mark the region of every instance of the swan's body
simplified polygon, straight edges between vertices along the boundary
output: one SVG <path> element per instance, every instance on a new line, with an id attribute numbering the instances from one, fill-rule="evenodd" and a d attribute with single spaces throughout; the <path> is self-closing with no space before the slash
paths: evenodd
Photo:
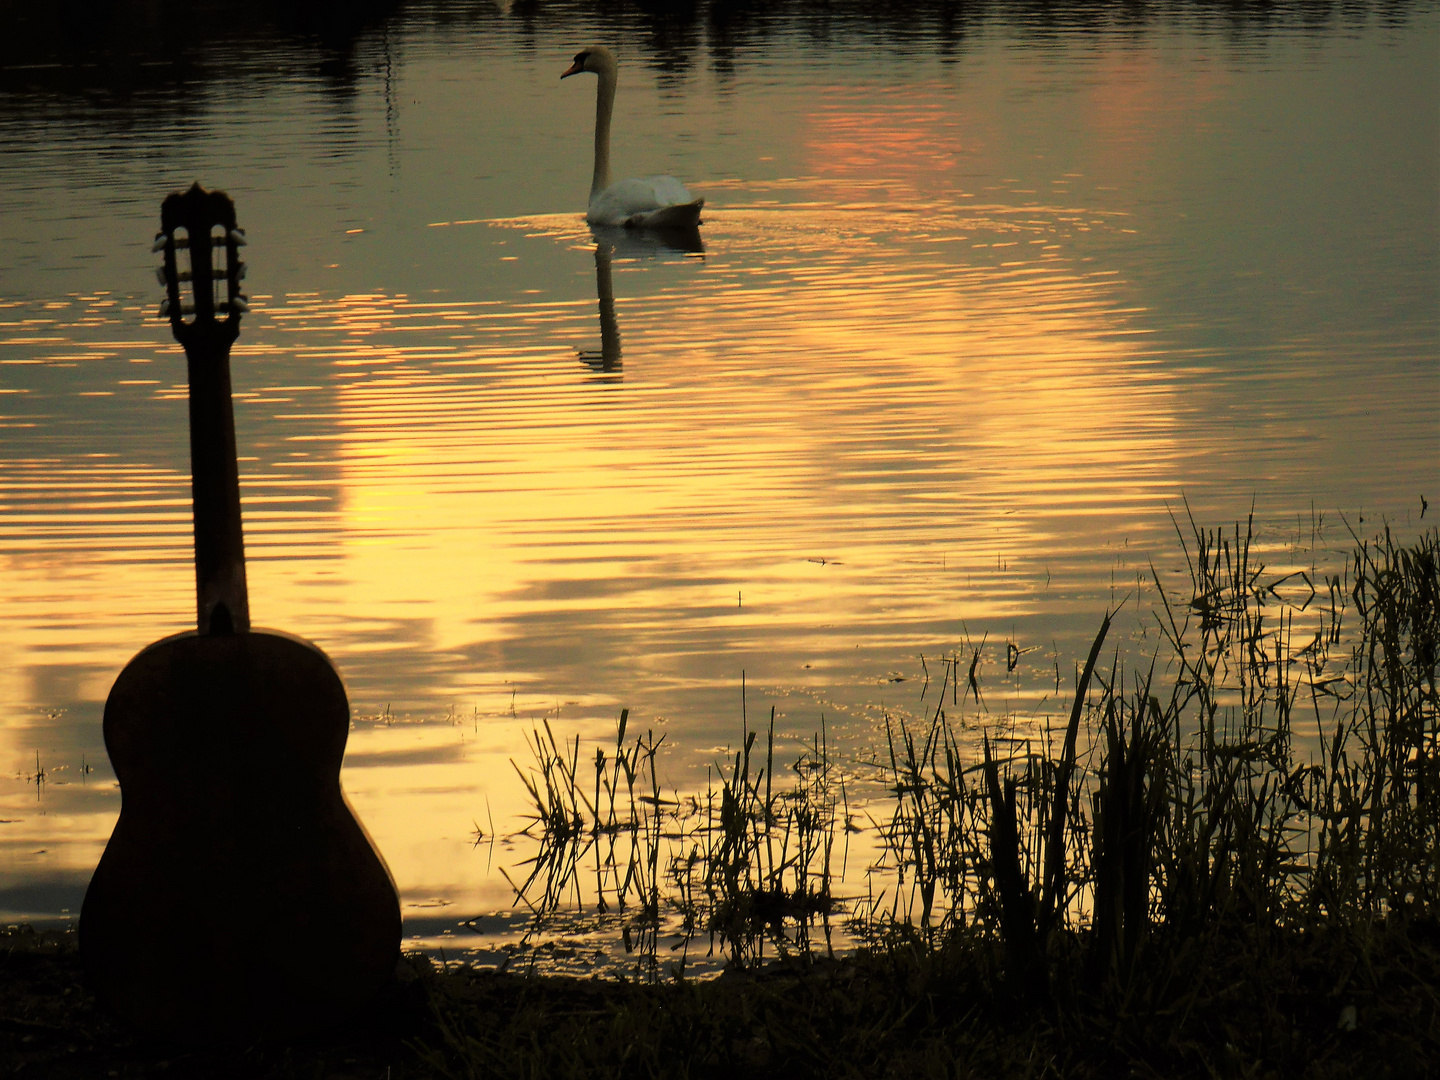
<path id="1" fill-rule="evenodd" d="M 693 196 L 679 180 L 670 176 L 658 176 L 610 182 L 610 130 L 617 80 L 617 66 L 613 54 L 603 46 L 593 46 L 580 51 L 561 79 L 587 70 L 599 76 L 595 133 L 594 169 L 586 221 L 593 225 L 663 228 L 693 228 L 699 224 L 704 199 Z"/>

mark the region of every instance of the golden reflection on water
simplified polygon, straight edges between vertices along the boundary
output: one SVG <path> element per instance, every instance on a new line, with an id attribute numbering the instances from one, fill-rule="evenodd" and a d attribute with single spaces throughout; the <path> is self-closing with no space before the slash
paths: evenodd
<path id="1" fill-rule="evenodd" d="M 1247 162 L 1291 161 L 1235 115 L 1277 100 L 1268 71 L 1243 95 L 1232 67 L 1167 42 L 1036 54 L 981 48 L 961 68 L 846 69 L 853 82 L 820 87 L 805 63 L 736 97 L 695 91 L 651 140 L 708 199 L 702 253 L 588 230 L 577 212 L 498 218 L 518 207 L 546 209 L 570 176 L 547 165 L 576 143 L 528 68 L 499 46 L 478 78 L 520 110 L 450 155 L 458 115 L 494 126 L 474 109 L 475 61 L 443 43 L 416 61 L 395 101 L 359 101 L 343 154 L 310 130 L 308 105 L 245 112 L 229 165 L 254 188 L 254 303 L 233 358 L 252 605 L 257 622 L 311 637 L 338 661 L 356 707 L 344 783 L 399 880 L 410 917 L 450 898 L 468 914 L 510 900 L 489 862 L 513 866 L 521 852 L 475 852 L 471 828 L 515 827 L 524 730 L 543 717 L 599 741 L 622 706 L 668 738 L 661 768 L 676 785 L 703 784 L 705 764 L 738 738 L 743 671 L 751 719 L 777 704 L 787 753 L 825 717 L 837 746 L 872 746 L 880 716 L 922 712 L 919 657 L 987 637 L 990 704 L 1029 723 L 1092 635 L 1101 609 L 1131 594 L 1157 551 L 1174 553 L 1165 509 L 1197 496 L 1229 521 L 1259 490 L 1292 512 L 1324 492 L 1383 499 L 1434 471 L 1415 451 L 1434 444 L 1433 315 L 1396 324 L 1306 319 L 1287 267 L 1226 222 L 1267 237 L 1268 215 L 1318 202 L 1260 184 L 1253 214 L 1205 217 L 1238 190 L 1224 179 Z M 193 610 L 184 362 L 146 296 L 90 292 L 38 301 L 0 299 L 0 680 L 5 882 L 84 880 L 119 808 L 99 739 L 99 707 L 116 673 L 142 644 L 188 626 Z M 1394 281 L 1343 261 L 1313 280 L 1389 296 Z M 314 186 L 290 192 L 263 176 L 302 157 Z M 88 219 L 74 248 L 122 244 Z M 1027 649 L 1014 675 L 1003 668 L 1007 640 Z M 358 195 L 327 186 L 337 164 Z M 1265 289 L 1248 286 L 1256 265 L 1276 278 Z M 43 183 L 15 205 L 46 207 Z M 303 218 L 323 210 L 334 236 Z M 1271 536 L 1267 559 L 1290 557 Z"/>
<path id="2" fill-rule="evenodd" d="M 707 714 L 682 695 L 734 686 L 743 667 L 772 683 L 823 686 L 856 642 L 907 649 L 939 627 L 1032 614 L 1045 606 L 1037 577 L 1077 560 L 1127 505 L 1151 506 L 1179 483 L 1166 469 L 1175 435 L 1169 382 L 1147 353 L 1113 274 L 1084 266 L 1068 248 L 1076 232 L 1113 224 L 1087 210 L 960 203 L 943 209 L 873 201 L 775 206 L 763 190 L 709 215 L 703 257 L 620 245 L 613 256 L 614 319 L 624 340 L 624 367 L 595 379 L 576 358 L 599 337 L 597 300 L 540 295 L 514 304 L 376 293 L 261 295 L 234 355 L 249 561 L 257 623 L 306 634 L 337 657 L 359 710 L 375 714 L 382 700 L 460 704 L 452 726 L 361 724 L 352 735 L 346 786 L 407 890 L 442 891 L 456 884 L 457 824 L 475 816 L 481 791 L 512 811 L 519 792 L 510 767 L 524 716 L 556 706 L 597 732 L 639 694 L 682 722 L 672 738 L 694 764 L 733 735 L 734 711 Z M 188 478 L 179 469 L 117 464 L 104 454 L 83 460 L 34 457 L 4 479 L 7 609 L 0 640 L 10 657 L 0 689 L 10 701 L 98 701 L 136 647 L 185 625 L 190 607 Z M 115 380 L 107 393 L 141 393 L 168 404 L 169 443 L 183 448 L 183 366 L 165 342 L 71 341 L 97 308 L 83 300 L 48 327 L 27 328 L 25 344 L 48 365 L 129 359 L 160 378 Z M 519 234 L 561 262 L 596 272 L 593 236 L 572 215 L 448 226 Z M 106 836 L 114 804 L 98 803 L 88 815 L 70 814 L 68 859 L 81 868 Z M 463 874 L 466 889 L 493 888 L 478 871 Z M 917 567 L 944 561 L 947 585 Z"/>
<path id="3" fill-rule="evenodd" d="M 904 596 L 916 618 L 941 600 L 904 583 L 885 550 L 900 529 L 908 543 L 957 545 L 982 536 L 1013 559 L 1038 558 L 1056 514 L 1099 512 L 1169 494 L 1177 481 L 1164 470 L 1174 435 L 1166 384 L 1116 303 L 1111 275 L 1083 273 L 1053 254 L 1074 215 L 1034 210 L 1004 216 L 992 208 L 925 221 L 926 234 L 914 236 L 914 213 L 892 209 L 725 209 L 710 215 L 704 263 L 658 292 L 617 302 L 627 351 L 623 389 L 523 370 L 526 353 L 504 341 L 506 314 L 485 307 L 417 306 L 403 298 L 345 297 L 327 329 L 301 330 L 303 306 L 286 315 L 292 331 L 364 337 L 339 363 L 370 365 L 364 376 L 338 385 L 345 501 L 340 529 L 358 608 L 431 615 L 436 647 L 458 646 L 547 607 L 598 612 L 611 625 L 620 612 L 691 612 L 743 624 L 746 614 L 718 615 L 734 592 L 716 581 L 743 581 L 753 609 L 797 629 L 821 621 L 877 619 L 876 570 L 885 574 L 884 607 Z M 529 331 L 549 324 L 584 340 L 595 317 L 593 303 L 536 304 L 524 320 Z M 422 354 L 380 344 L 415 322 L 445 328 L 451 344 Z M 927 241 L 944 235 L 952 251 L 876 266 L 876 246 Z M 642 617 L 626 627 L 633 656 L 664 653 L 663 628 Z M 510 223 L 581 249 L 587 238 L 568 218 Z M 869 568 L 838 583 L 804 571 L 815 556 Z M 1026 601 L 982 595 L 967 598 L 975 618 Z M 517 369 L 481 382 L 465 376 L 482 359 Z M 415 561 L 416 535 L 425 535 L 426 558 Z"/>

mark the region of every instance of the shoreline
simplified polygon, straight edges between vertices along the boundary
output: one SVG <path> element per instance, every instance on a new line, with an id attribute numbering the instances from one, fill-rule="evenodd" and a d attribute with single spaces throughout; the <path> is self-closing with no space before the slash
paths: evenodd
<path id="1" fill-rule="evenodd" d="M 104 1012 L 85 987 L 73 935 L 17 930 L 1 934 L 0 1070 L 47 1077 L 331 1077 L 341 1080 L 446 1076 L 1066 1076 L 1423 1076 L 1440 1054 L 1440 925 L 1430 922 L 1285 935 L 1259 947 L 1241 931 L 1214 934 L 1194 978 L 1169 1003 L 1122 1000 L 1077 988 L 1048 1002 L 1032 1000 L 1003 975 L 1003 958 L 992 943 L 957 936 L 937 949 L 906 941 L 841 959 L 779 961 L 756 971 L 731 971 L 714 980 L 652 984 L 442 968 L 425 957 L 405 955 L 390 987 L 348 1027 L 281 1044 L 196 1048 L 134 1034 Z M 1077 936 L 1071 959 L 1084 955 Z"/>

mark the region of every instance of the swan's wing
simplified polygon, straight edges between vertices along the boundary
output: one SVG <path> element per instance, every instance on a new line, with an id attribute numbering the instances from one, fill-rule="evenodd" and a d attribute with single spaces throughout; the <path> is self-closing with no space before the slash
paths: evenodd
<path id="1" fill-rule="evenodd" d="M 668 175 L 620 180 L 595 195 L 590 202 L 586 220 L 592 225 L 623 225 L 667 207 L 694 203 L 696 199 L 679 180 Z"/>
<path id="2" fill-rule="evenodd" d="M 692 203 L 696 198 L 681 181 L 671 175 L 644 177 L 640 182 L 651 185 L 655 193 L 656 205 L 660 207 Z"/>

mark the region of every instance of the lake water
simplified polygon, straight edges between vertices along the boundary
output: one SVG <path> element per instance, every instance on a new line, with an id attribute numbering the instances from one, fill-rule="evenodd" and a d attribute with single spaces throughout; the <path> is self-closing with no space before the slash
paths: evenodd
<path id="1" fill-rule="evenodd" d="M 159 6 L 99 16 L 62 55 L 48 13 L 4 7 L 15 29 L 0 54 L 0 904 L 8 919 L 73 916 L 120 806 L 99 728 L 108 686 L 137 649 L 194 621 L 185 368 L 158 307 L 150 243 L 163 195 L 196 181 L 230 192 L 247 233 L 252 307 L 232 356 L 253 618 L 320 643 L 344 674 L 355 714 L 343 782 L 399 883 L 411 933 L 429 935 L 512 900 L 496 867 L 522 858 L 523 844 L 475 848 L 473 833 L 516 828 L 527 730 L 549 717 L 558 735 L 606 738 L 621 708 L 665 738 L 665 771 L 683 789 L 739 737 L 742 704 L 752 723 L 775 706 L 783 750 L 825 724 L 841 753 L 864 756 L 891 715 L 919 711 L 927 657 L 979 644 L 992 714 L 1043 715 L 1110 604 L 1127 597 L 1125 634 L 1142 635 L 1151 561 L 1163 576 L 1181 563 L 1171 512 L 1220 526 L 1254 510 L 1267 560 L 1282 570 L 1347 546 L 1349 525 L 1414 530 L 1440 474 L 1440 13 L 1432 3 L 1338 10 L 1275 9 L 1252 22 L 1202 4 L 1145 20 L 1014 7 L 961 23 L 923 8 L 900 29 L 842 5 L 737 21 L 702 6 L 693 18 L 417 4 L 323 35 L 294 20 L 232 27 L 205 8 L 182 33 Z M 617 176 L 673 172 L 707 199 L 700 252 L 585 226 L 596 82 L 558 75 L 589 42 L 612 43 L 622 58 L 613 140 Z"/>

